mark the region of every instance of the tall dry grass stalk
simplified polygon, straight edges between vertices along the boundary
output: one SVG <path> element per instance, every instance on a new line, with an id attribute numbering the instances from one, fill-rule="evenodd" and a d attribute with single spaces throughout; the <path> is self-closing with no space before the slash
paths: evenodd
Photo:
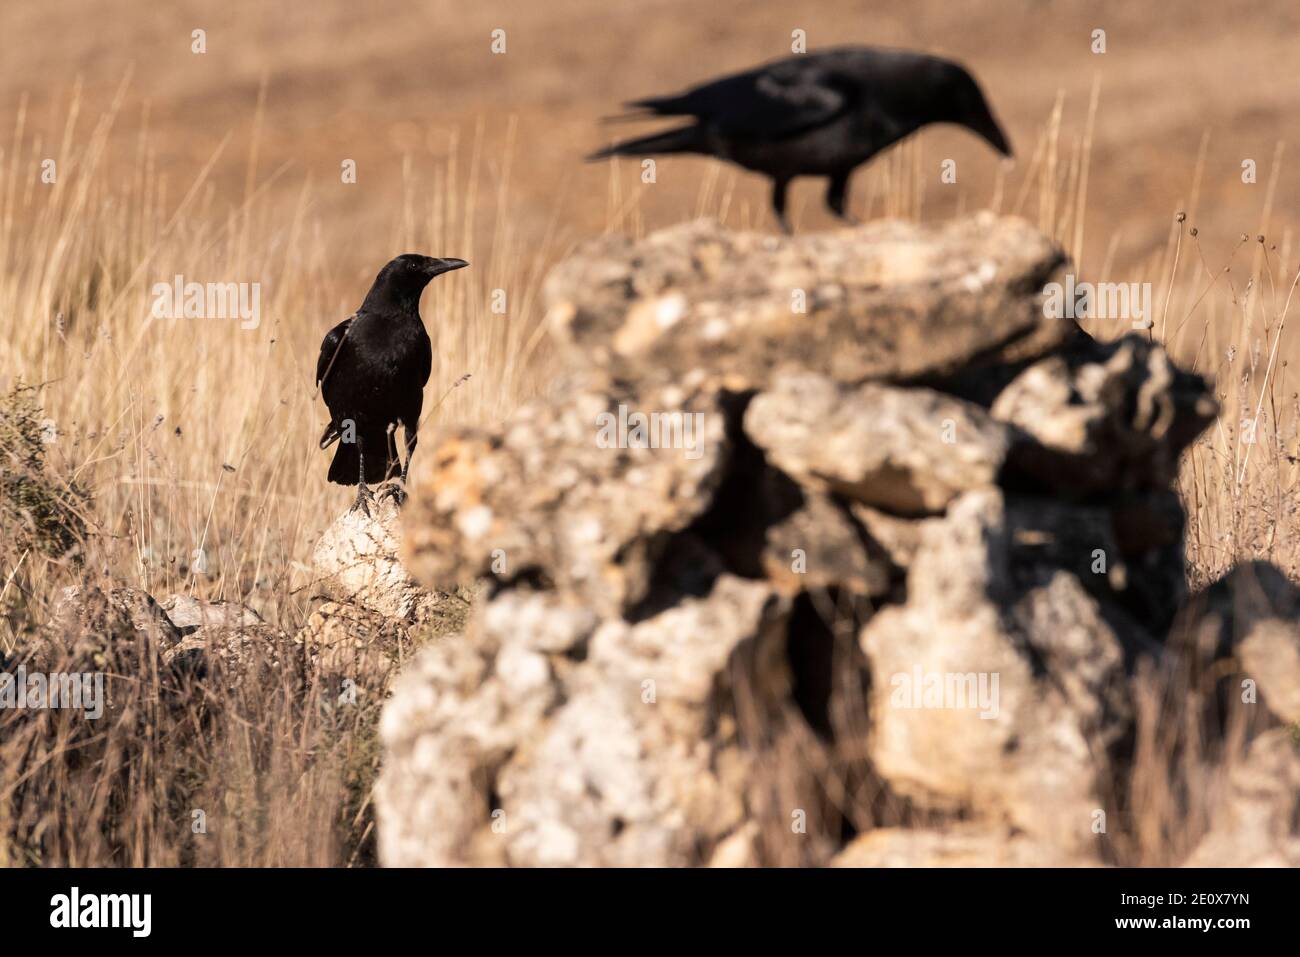
<path id="1" fill-rule="evenodd" d="M 0 154 L 5 179 L 0 191 L 0 362 L 8 378 L 39 386 L 40 402 L 59 433 L 49 452 L 55 473 L 92 487 L 96 504 L 93 565 L 154 593 L 189 589 L 230 599 L 262 594 L 275 621 L 292 615 L 283 586 L 316 531 L 345 497 L 323 481 L 325 458 L 313 444 L 326 415 L 313 380 L 320 338 L 358 304 L 371 276 L 337 276 L 330 251 L 369 239 L 376 249 L 375 272 L 392 251 L 419 250 L 467 258 L 475 268 L 431 286 L 422 307 L 435 344 L 434 366 L 426 394 L 426 429 L 445 422 L 494 421 L 537 386 L 537 359 L 545 357 L 536 304 L 540 279 L 560 250 L 548 245 L 526 250 L 511 226 L 508 163 L 496 182 L 484 183 L 483 129 L 451 145 L 444 161 L 427 170 L 404 166 L 405 200 L 387 237 L 357 237 L 313 217 L 313 178 L 288 164 L 262 170 L 254 135 L 244 195 L 233 205 L 208 180 L 221 148 L 194 181 L 178 186 L 159 172 L 144 120 L 135 157 L 108 157 L 109 132 L 119 120 L 124 91 L 82 142 L 79 98 L 73 95 L 64 139 L 57 147 L 24 138 L 25 114 L 20 108 L 11 142 Z M 257 328 L 241 328 L 238 320 L 151 318 L 152 288 L 180 274 L 186 281 L 260 283 L 261 320 Z M 495 189 L 498 213 L 484 249 L 476 193 Z M 47 156 L 56 162 L 57 182 L 46 185 L 34 174 Z M 504 315 L 492 312 L 494 289 L 507 292 Z M 202 548 L 209 573 L 195 572 L 194 555 Z"/>
<path id="2" fill-rule="evenodd" d="M 22 662 L 56 671 L 105 671 L 115 708 L 99 723 L 71 711 L 0 712 L 0 864 L 154 864 L 345 865 L 373 863 L 374 837 L 369 792 L 380 758 L 374 730 L 387 672 L 357 708 L 335 708 L 328 683 L 305 656 L 286 653 L 240 680 L 219 672 L 200 683 L 159 672 L 157 649 L 123 634 L 111 613 L 65 633 L 49 628 L 62 587 L 110 590 L 125 583 L 159 597 L 178 592 L 242 601 L 292 635 L 310 612 L 310 590 L 299 588 L 312 542 L 348 497 L 325 483 L 326 458 L 314 445 L 326 415 L 313 380 L 319 339 L 358 304 L 373 275 L 337 275 L 337 251 L 362 242 L 377 249 L 374 272 L 393 254 L 416 250 L 467 258 L 476 268 L 431 286 L 422 308 L 436 347 L 423 427 L 500 419 L 537 386 L 546 358 L 536 305 L 540 278 L 562 250 L 550 242 L 526 249 L 511 227 L 508 166 L 489 181 L 480 126 L 428 168 L 404 165 L 405 201 L 386 236 L 356 236 L 315 216 L 312 196 L 323 187 L 293 163 L 263 168 L 254 134 L 243 195 L 232 203 L 211 181 L 224 143 L 192 182 L 175 184 L 160 169 L 144 115 L 134 156 L 110 156 L 111 129 L 122 120 L 126 81 L 108 112 L 88 119 L 74 92 L 60 143 L 27 136 L 27 111 L 20 107 L 0 161 L 0 395 L 27 384 L 49 421 L 43 468 L 29 478 L 84 511 L 85 533 L 68 553 L 33 549 L 7 524 L 0 545 L 0 666 Z M 178 275 L 187 281 L 260 283 L 261 324 L 244 330 L 237 320 L 152 318 L 152 286 Z M 475 223 L 478 192 L 495 190 L 496 223 Z M 193 813 L 223 822 L 201 838 L 192 831 Z M 492 310 L 497 287 L 508 291 L 503 314 Z M 54 159 L 54 183 L 40 182 L 46 158 Z"/>
<path id="3" fill-rule="evenodd" d="M 95 666 L 109 672 L 116 708 L 102 726 L 55 710 L 22 720 L 0 711 L 0 864 L 362 864 L 374 861 L 369 791 L 379 759 L 373 728 L 383 681 L 366 707 L 340 712 L 307 659 L 287 652 L 237 683 L 219 673 L 200 684 L 158 670 L 156 652 L 141 641 L 43 631 L 61 586 L 131 584 L 157 595 L 181 592 L 245 601 L 290 634 L 304 623 L 310 595 L 296 588 L 313 539 L 346 498 L 324 482 L 325 460 L 314 445 L 325 414 L 312 380 L 320 336 L 356 306 L 371 276 L 338 275 L 336 249 L 361 243 L 379 250 L 372 268 L 399 251 L 466 257 L 475 267 L 431 285 L 423 310 L 436 346 L 425 424 L 498 420 L 548 380 L 539 304 L 541 278 L 570 242 L 557 215 L 542 242 L 530 244 L 515 229 L 510 190 L 514 149 L 487 161 L 482 126 L 454 139 L 441 162 L 404 165 L 405 198 L 386 236 L 359 236 L 317 217 L 312 197 L 327 186 L 293 163 L 267 164 L 253 135 L 242 195 L 232 201 L 212 181 L 224 144 L 192 182 L 174 183 L 161 168 L 145 114 L 132 156 L 111 156 L 110 132 L 123 116 L 126 81 L 103 116 L 84 117 L 75 92 L 59 143 L 28 136 L 24 108 L 0 154 L 0 357 L 5 393 L 19 380 L 33 386 L 57 436 L 46 450 L 43 480 L 84 513 L 86 531 L 73 555 L 49 554 L 8 536 L 0 544 L 0 654 L 30 653 L 53 667 Z M 1188 575 L 1199 586 L 1245 557 L 1265 557 L 1300 575 L 1293 491 L 1300 458 L 1300 401 L 1288 367 L 1294 350 L 1285 333 L 1296 283 L 1292 234 L 1271 235 L 1267 200 L 1257 229 L 1223 263 L 1209 260 L 1194 229 L 1204 143 L 1182 222 L 1173 223 L 1166 251 L 1116 274 L 1114 236 L 1094 279 L 1153 282 L 1159 314 L 1152 330 L 1182 362 L 1215 378 L 1225 413 L 1186 458 L 1179 485 L 1188 509 Z M 822 807 L 820 850 L 870 826 L 916 821 L 863 767 L 862 688 L 850 682 L 823 704 L 832 736 L 817 738 L 791 709 L 758 721 L 758 704 L 739 716 L 761 757 L 759 782 L 776 810 L 796 799 Z M 1159 675 L 1143 673 L 1134 779 L 1121 783 L 1127 828 L 1115 844 L 1120 864 L 1169 863 L 1198 836 L 1231 753 L 1208 761 L 1168 727 L 1178 696 Z M 1017 181 L 1000 170 L 988 194 L 957 201 L 1028 216 L 1073 253 L 1084 249 L 1090 147 L 1101 93 L 1095 86 L 1080 135 L 1065 135 L 1065 102 L 1059 99 Z M 245 331 L 232 321 L 152 319 L 150 287 L 177 275 L 193 281 L 260 282 L 262 323 Z M 927 215 L 922 137 L 889 153 L 859 177 L 858 215 L 918 218 Z M 711 214 L 738 228 L 768 225 L 770 213 L 735 203 L 735 173 L 715 163 L 702 178 L 695 215 Z M 626 193 L 611 165 L 609 229 L 640 234 L 643 192 Z M 827 626 L 809 632 L 849 656 L 853 645 L 831 603 L 810 601 Z M 191 830 L 194 809 L 219 809 L 225 825 L 203 841 Z M 34 173 L 46 157 L 56 160 L 57 182 L 44 185 Z M 475 221 L 485 192 L 494 195 L 495 221 Z M 789 827 L 774 810 L 763 827 Z M 1100 338 L 1130 330 L 1091 327 Z"/>

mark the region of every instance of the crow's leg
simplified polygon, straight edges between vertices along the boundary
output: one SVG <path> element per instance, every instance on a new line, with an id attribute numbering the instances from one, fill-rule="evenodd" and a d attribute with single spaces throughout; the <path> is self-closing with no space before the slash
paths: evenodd
<path id="1" fill-rule="evenodd" d="M 398 422 L 393 422 L 388 425 L 387 430 L 387 451 L 384 480 L 387 481 L 392 477 L 391 473 L 394 463 L 400 466 L 400 461 L 395 434 Z"/>
<path id="2" fill-rule="evenodd" d="M 826 202 L 829 209 L 835 216 L 852 225 L 857 225 L 859 221 L 846 210 L 847 201 L 848 185 L 852 170 L 835 173 L 831 176 L 826 196 Z"/>
<path id="3" fill-rule="evenodd" d="M 400 466 L 401 461 L 398 452 L 396 438 L 397 420 L 388 424 L 386 432 L 386 456 L 383 480 L 378 495 L 378 501 L 391 497 L 396 497 L 399 504 L 402 500 L 400 492 L 392 482 L 394 465 Z"/>
<path id="4" fill-rule="evenodd" d="M 790 225 L 786 217 L 787 190 L 790 182 L 789 178 L 778 177 L 773 179 L 772 203 L 781 231 L 788 235 L 792 232 Z"/>
<path id="5" fill-rule="evenodd" d="M 399 506 L 406 502 L 410 463 L 417 443 L 418 426 L 407 426 L 403 423 L 405 435 L 406 453 L 406 461 L 402 462 L 400 476 L 401 483 L 400 487 L 392 484 L 387 485 L 381 493 L 381 498 L 393 497 Z"/>
<path id="6" fill-rule="evenodd" d="M 360 510 L 368 517 L 372 516 L 369 506 L 373 498 L 366 484 L 365 477 L 364 457 L 362 445 L 358 441 L 357 446 L 359 466 L 358 495 L 348 512 Z"/>
<path id="7" fill-rule="evenodd" d="M 412 456 L 417 445 L 418 426 L 412 426 L 406 429 L 406 436 L 407 455 L 402 467 L 401 477 L 403 486 L 407 485 L 408 481 L 409 469 Z"/>

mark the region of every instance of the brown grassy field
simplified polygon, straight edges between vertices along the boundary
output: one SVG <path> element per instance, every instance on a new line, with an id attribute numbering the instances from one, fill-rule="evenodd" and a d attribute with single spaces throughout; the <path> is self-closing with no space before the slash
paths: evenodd
<path id="1" fill-rule="evenodd" d="M 322 1 L 308 6 L 188 1 L 160 4 L 17 0 L 0 6 L 0 34 L 9 40 L 0 74 L 0 392 L 28 383 L 53 431 L 45 465 L 61 484 L 88 491 L 73 503 L 87 527 L 86 568 L 161 595 L 181 591 L 245 601 L 291 632 L 311 610 L 300 584 L 313 540 L 349 498 L 324 482 L 328 459 L 315 448 L 324 415 L 312 378 L 320 336 L 357 306 L 377 268 L 403 250 L 466 258 L 474 267 L 433 283 L 422 306 L 436 349 L 426 408 L 429 424 L 497 420 L 549 380 L 538 293 L 545 270 L 580 240 L 610 229 L 636 234 L 703 214 L 737 227 L 772 228 L 762 180 L 701 158 L 664 159 L 655 184 L 642 185 L 635 164 L 582 163 L 611 133 L 597 121 L 634 96 L 666 91 L 788 52 L 791 30 L 806 29 L 811 47 L 864 42 L 920 48 L 962 59 L 978 74 L 1018 153 L 1005 168 L 973 136 L 930 129 L 858 173 L 853 194 L 857 214 L 938 220 L 985 205 L 1029 218 L 1063 242 L 1084 278 L 1153 283 L 1156 338 L 1216 383 L 1224 413 L 1188 457 L 1180 484 L 1189 509 L 1189 579 L 1199 585 L 1243 557 L 1267 557 L 1300 580 L 1300 527 L 1294 503 L 1300 456 L 1300 404 L 1293 295 L 1300 256 L 1300 77 L 1288 66 L 1300 37 L 1300 10 L 1294 3 L 1206 0 L 1169 7 L 1115 2 L 769 2 L 601 4 L 591 0 L 475 4 Z M 364 715 L 350 732 L 293 693 L 289 677 L 268 676 L 256 728 L 242 723 L 237 701 L 220 704 L 221 735 L 195 759 L 181 724 L 160 726 L 147 691 L 102 752 L 122 765 L 60 760 L 40 784 L 0 772 L 0 863 L 167 863 L 192 859 L 173 833 L 180 795 L 167 790 L 190 775 L 206 801 L 252 808 L 238 839 L 221 845 L 209 863 L 367 863 L 366 771 L 377 760 Z M 14 649 L 80 571 L 16 537 L 0 543 L 0 652 Z M 260 326 L 150 318 L 150 287 L 177 274 L 201 281 L 260 282 Z M 792 203 L 797 229 L 831 228 L 814 186 L 797 184 Z M 0 742 L 7 764 L 47 747 L 36 738 Z M 63 835 L 42 854 L 12 838 L 55 829 Z M 938 181 L 943 158 L 958 160 L 958 184 Z M 1105 29 L 1107 53 L 1090 52 L 1090 32 Z M 192 30 L 206 30 L 207 53 L 191 53 Z M 505 29 L 507 52 L 492 54 L 490 32 Z M 1257 161 L 1257 183 L 1242 182 L 1242 161 Z M 505 316 L 488 308 L 496 289 L 508 297 Z M 344 161 L 356 161 L 357 183 L 340 181 Z M 43 161 L 54 160 L 55 182 L 41 182 Z"/>

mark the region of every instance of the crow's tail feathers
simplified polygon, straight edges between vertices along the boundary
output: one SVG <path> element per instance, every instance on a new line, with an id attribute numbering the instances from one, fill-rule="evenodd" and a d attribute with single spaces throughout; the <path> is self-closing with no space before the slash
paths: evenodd
<path id="1" fill-rule="evenodd" d="M 400 463 L 388 459 L 385 439 L 381 436 L 377 441 L 365 444 L 365 482 L 369 485 L 377 485 L 396 475 L 400 470 Z M 332 483 L 348 486 L 358 485 L 359 471 L 358 450 L 359 444 L 355 442 L 345 442 L 338 445 L 328 473 L 328 480 Z"/>
<path id="2" fill-rule="evenodd" d="M 606 124 L 615 124 L 633 122 L 643 122 L 649 120 L 653 120 L 659 115 L 651 111 L 641 110 L 643 111 L 627 112 L 618 114 L 608 115 L 600 117 L 599 122 Z"/>
<path id="3" fill-rule="evenodd" d="M 326 427 L 319 441 L 319 446 L 322 450 L 326 449 L 337 440 L 341 435 L 341 430 L 336 422 L 331 421 Z"/>
<path id="4" fill-rule="evenodd" d="M 650 154 L 701 152 L 702 145 L 700 127 L 692 125 L 617 143 L 587 156 L 587 161 L 595 161 L 614 156 L 642 156 Z"/>
<path id="5" fill-rule="evenodd" d="M 631 109 L 642 110 L 654 115 L 664 116 L 681 115 L 695 115 L 697 107 L 695 100 L 690 94 L 653 97 L 624 102 L 624 107 Z"/>
<path id="6" fill-rule="evenodd" d="M 625 102 L 623 105 L 627 111 L 621 114 L 602 117 L 601 123 L 615 123 L 651 120 L 659 117 L 676 116 L 695 116 L 695 105 L 688 96 L 671 96 L 669 97 L 657 97 Z"/>

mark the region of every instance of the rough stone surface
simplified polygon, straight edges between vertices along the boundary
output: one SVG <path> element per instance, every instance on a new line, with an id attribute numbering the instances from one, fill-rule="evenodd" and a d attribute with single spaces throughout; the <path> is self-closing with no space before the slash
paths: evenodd
<path id="1" fill-rule="evenodd" d="M 921 521 L 896 516 L 882 510 L 858 503 L 851 503 L 851 514 L 871 538 L 882 547 L 892 564 L 902 570 L 909 566 L 920 544 Z"/>
<path id="2" fill-rule="evenodd" d="M 658 231 L 639 243 L 611 235 L 588 245 L 553 270 L 543 288 L 552 327 L 580 361 L 621 368 L 704 366 L 739 381 L 762 382 L 778 367 L 815 369 L 835 380 L 853 384 L 869 379 L 904 379 L 947 372 L 971 365 L 1023 361 L 1045 353 L 1071 336 L 1072 324 L 1044 317 L 1042 287 L 1065 262 L 1061 251 L 1024 221 L 981 214 L 933 229 L 893 221 L 871 223 L 855 230 L 785 238 L 729 231 L 707 220 Z"/>
<path id="3" fill-rule="evenodd" d="M 314 547 L 312 559 L 312 583 L 315 593 L 335 601 L 353 604 L 391 618 L 412 621 L 420 619 L 439 598 L 418 584 L 402 562 L 399 553 L 401 536 L 398 521 L 399 509 L 393 496 L 378 499 L 371 507 L 369 515 L 359 509 L 346 511 L 326 529 Z"/>
<path id="4" fill-rule="evenodd" d="M 1300 627 L 1295 622 L 1270 619 L 1261 622 L 1246 635 L 1237 647 L 1237 655 L 1246 674 L 1254 676 L 1262 688 L 1265 706 L 1279 719 L 1289 723 L 1300 725 Z"/>
<path id="5" fill-rule="evenodd" d="M 1242 682 L 1247 679 L 1255 685 L 1258 701 L 1275 720 L 1290 723 L 1300 722 L 1300 591 L 1282 572 L 1265 562 L 1243 563 L 1190 598 L 1179 613 L 1170 632 L 1169 645 L 1180 654 L 1188 685 L 1208 694 L 1210 684 L 1220 684 L 1222 696 L 1240 697 Z"/>
<path id="6" fill-rule="evenodd" d="M 357 605 L 328 601 L 316 608 L 295 639 L 314 658 L 322 673 L 341 679 L 351 679 L 369 687 L 382 686 L 392 672 L 404 664 L 416 646 L 418 639 L 438 640 L 460 633 L 466 608 L 461 610 L 461 620 L 427 618 L 423 627 L 416 629 L 404 619 L 388 617 L 374 610 Z M 427 626 L 435 621 L 449 625 L 440 632 Z M 452 602 L 457 600 L 450 596 L 445 600 Z"/>
<path id="7" fill-rule="evenodd" d="M 882 609 L 864 628 L 860 640 L 869 660 L 872 680 L 870 750 L 876 767 L 895 790 L 925 803 L 1012 824 L 1024 833 L 1073 853 L 1088 841 L 1089 810 L 1098 806 L 1098 758 L 1120 734 L 1127 714 L 1121 688 L 1123 649 L 1093 600 L 1072 575 L 1058 571 L 1041 586 L 1023 590 L 1011 580 L 1011 547 L 1000 493 L 990 490 L 969 493 L 954 504 L 945 517 L 924 523 L 921 544 L 908 571 L 907 603 Z"/>
<path id="8" fill-rule="evenodd" d="M 743 424 L 748 435 L 767 454 L 768 460 L 797 480 L 897 514 L 928 514 L 942 511 L 959 493 L 994 484 L 1009 445 L 1009 430 L 977 406 L 927 389 L 906 389 L 869 383 L 856 388 L 840 387 L 820 375 L 805 373 L 779 377 L 770 389 L 760 392 L 749 405 Z"/>
<path id="9" fill-rule="evenodd" d="M 1051 844 L 1036 843 L 1022 835 L 977 825 L 960 824 L 941 830 L 886 828 L 871 831 L 854 839 L 831 862 L 831 866 L 855 868 L 924 867 L 1070 867 L 1096 864 L 1091 858 L 1070 856 Z"/>
<path id="10" fill-rule="evenodd" d="M 247 625 L 230 625 L 219 623 L 203 625 L 187 634 L 161 655 L 161 664 L 175 672 L 205 679 L 219 663 L 222 674 L 234 685 L 253 667 L 278 666 L 286 655 L 294 654 L 290 640 L 282 631 L 261 622 Z"/>
<path id="11" fill-rule="evenodd" d="M 106 592 L 97 586 L 69 586 L 61 592 L 53 612 L 51 627 L 65 634 L 78 634 L 90 641 L 102 643 L 138 637 L 160 652 L 176 644 L 181 636 L 161 606 L 143 590 L 127 586 L 114 587 Z"/>
<path id="12" fill-rule="evenodd" d="M 782 604 L 765 585 L 723 575 L 709 594 L 636 624 L 605 620 L 550 593 L 512 592 L 478 610 L 466 642 L 442 642 L 424 651 L 398 680 L 380 726 L 391 764 L 402 770 L 382 775 L 376 798 L 386 825 L 380 832 L 382 859 L 389 865 L 509 864 L 518 866 L 643 865 L 669 866 L 698 863 L 699 844 L 714 846 L 742 823 L 746 760 L 736 743 L 734 722 L 716 724 L 728 703 L 727 663 L 740 642 L 752 640 L 780 617 Z M 441 819 L 439 828 L 427 827 L 429 813 Z"/>
<path id="13" fill-rule="evenodd" d="M 1177 370 L 1163 349 L 1142 337 L 1132 334 L 1109 344 L 1091 343 L 1069 354 L 1050 356 L 1029 367 L 998 395 L 991 408 L 994 417 L 1017 427 L 1027 439 L 1016 444 L 1012 460 L 1016 468 L 1054 491 L 1083 495 L 1168 486 L 1175 475 L 1179 453 L 1213 420 L 1218 408 L 1199 377 Z"/>
<path id="14" fill-rule="evenodd" d="M 1212 676 L 1258 671 L 1265 731 L 1296 712 L 1294 630 L 1300 603 L 1269 581 L 1267 612 L 1196 617 L 1183 606 L 1183 509 L 1170 483 L 1179 454 L 1215 412 L 1205 382 L 1174 367 L 1160 347 L 1134 337 L 1102 345 L 1042 309 L 1042 288 L 1064 261 L 1058 250 L 1021 221 L 978 215 L 933 229 L 886 222 L 829 234 L 780 239 L 688 223 L 636 242 L 608 236 L 556 268 L 545 285 L 551 325 L 571 366 L 558 386 L 497 427 L 446 430 L 433 439 L 403 518 L 406 566 L 426 589 L 484 581 L 464 638 L 432 643 L 404 668 L 381 720 L 386 759 L 376 793 L 381 860 L 394 865 L 759 865 L 833 862 L 848 866 L 1124 863 L 1133 814 L 1109 814 L 1115 835 L 1094 833 L 1096 814 L 1144 796 L 1126 792 L 1150 700 L 1143 674 L 1177 675 L 1184 660 Z M 701 443 L 628 441 L 633 412 L 702 415 Z M 1274 838 L 1293 805 L 1282 791 L 1269 791 L 1249 818 Z M 1158 728 L 1183 728 L 1205 696 L 1167 695 Z M 1170 795 L 1205 787 L 1192 779 L 1169 785 Z M 615 442 L 599 429 L 613 415 Z"/>
<path id="15" fill-rule="evenodd" d="M 886 593 L 890 583 L 890 571 L 887 552 L 855 518 L 852 512 L 829 496 L 809 490 L 800 506 L 767 527 L 761 555 L 763 574 L 781 591 L 791 596 L 810 589 L 844 588 L 855 594 L 877 596 Z"/>
<path id="16" fill-rule="evenodd" d="M 1185 863 L 1192 867 L 1300 867 L 1300 834 L 1295 823 L 1300 817 L 1300 746 L 1294 729 L 1278 728 L 1264 733 L 1252 742 L 1245 761 L 1231 770 L 1226 801 L 1214 816 L 1211 829 Z"/>
<path id="17" fill-rule="evenodd" d="M 604 611 L 622 611 L 646 596 L 653 568 L 668 537 L 690 525 L 708 509 L 728 455 L 724 396 L 701 376 L 687 377 L 682 382 L 640 392 L 615 386 L 612 394 L 585 391 L 529 403 L 498 433 L 472 430 L 451 436 L 433 451 L 426 486 L 433 492 L 412 497 L 407 518 L 406 558 L 413 572 L 433 588 L 447 590 L 486 575 L 505 582 L 541 573 L 558 587 L 578 590 L 589 604 Z M 652 413 L 675 413 L 684 448 L 649 447 L 627 437 L 627 447 L 619 448 L 619 418 Z M 602 429 L 612 424 L 615 430 L 602 442 Z"/>
<path id="18" fill-rule="evenodd" d="M 255 625 L 262 622 L 262 618 L 253 610 L 237 602 L 204 600 L 190 595 L 173 594 L 160 603 L 171 622 L 184 637 L 204 626 L 215 625 L 230 628 Z"/>

